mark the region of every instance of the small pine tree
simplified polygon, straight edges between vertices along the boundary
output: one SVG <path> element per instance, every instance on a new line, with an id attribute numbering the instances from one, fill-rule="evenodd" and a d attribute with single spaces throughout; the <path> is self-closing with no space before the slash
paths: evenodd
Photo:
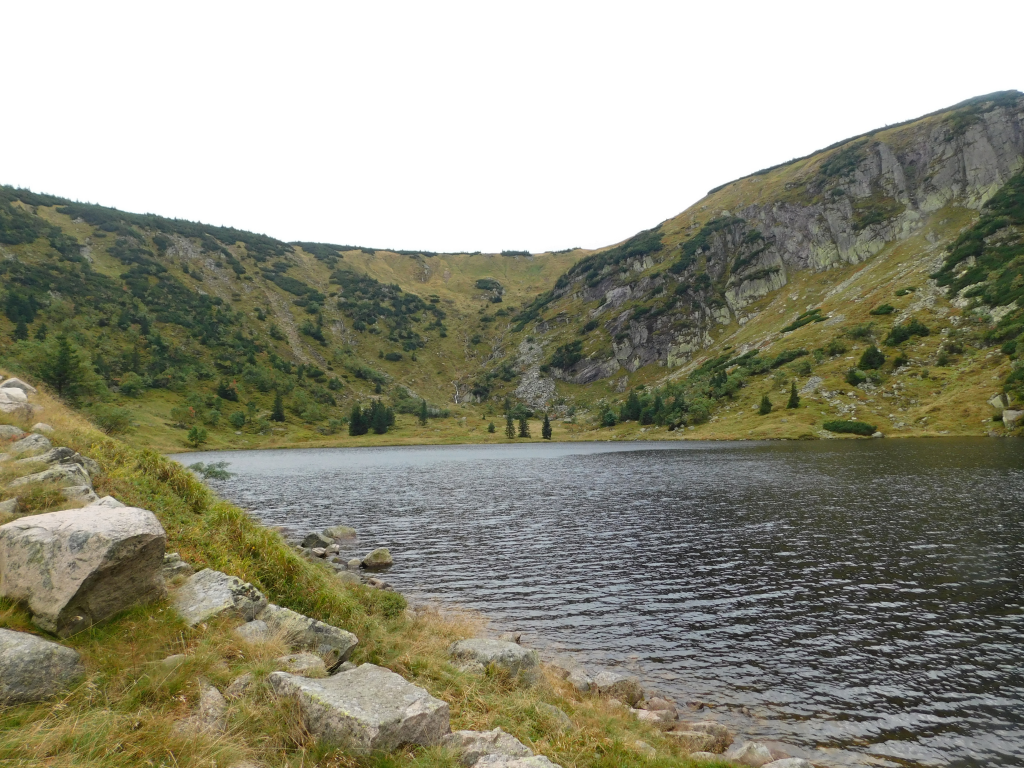
<path id="1" fill-rule="evenodd" d="M 768 415 L 771 411 L 773 406 L 767 394 L 762 397 L 758 411 L 760 415 Z"/>
<path id="2" fill-rule="evenodd" d="M 787 403 L 787 409 L 795 409 L 799 407 L 800 402 L 800 398 L 797 392 L 795 381 L 791 382 L 791 389 L 788 402 Z"/>
<path id="3" fill-rule="evenodd" d="M 531 436 L 527 418 L 525 415 L 519 417 L 518 424 L 518 436 L 522 438 L 530 438 Z"/>
<path id="4" fill-rule="evenodd" d="M 29 337 L 28 325 L 21 319 L 16 326 L 13 335 L 15 340 L 27 340 Z"/>
<path id="5" fill-rule="evenodd" d="M 428 419 L 428 408 L 425 399 L 421 399 L 421 406 L 419 414 L 419 422 L 421 426 L 426 426 Z"/>
<path id="6" fill-rule="evenodd" d="M 73 397 L 80 386 L 84 377 L 82 364 L 77 352 L 73 348 L 65 335 L 61 334 L 56 339 L 56 344 L 51 353 L 43 363 L 41 370 L 41 376 L 44 381 L 51 386 L 59 397 Z"/>
<path id="7" fill-rule="evenodd" d="M 382 387 L 381 385 L 378 381 L 375 385 L 375 394 L 382 394 Z"/>
<path id="8" fill-rule="evenodd" d="M 511 439 L 515 439 L 515 429 L 514 424 L 513 417 L 510 411 L 506 413 L 506 423 L 505 434 L 507 438 Z"/>
<path id="9" fill-rule="evenodd" d="M 489 422 L 488 427 L 487 429 L 488 433 L 493 434 L 496 432 L 496 427 L 494 423 L 495 422 Z"/>
<path id="10" fill-rule="evenodd" d="M 272 412 L 270 419 L 274 421 L 279 422 L 285 422 L 285 415 L 283 402 L 283 398 L 280 392 L 276 392 Z"/>
<path id="11" fill-rule="evenodd" d="M 37 329 L 35 334 L 35 338 L 40 341 L 45 341 L 47 337 L 48 333 L 48 328 L 45 323 L 41 323 Z"/>
<path id="12" fill-rule="evenodd" d="M 545 439 L 550 440 L 552 436 L 552 430 L 548 414 L 545 413 L 543 422 L 542 427 L 542 438 Z"/>

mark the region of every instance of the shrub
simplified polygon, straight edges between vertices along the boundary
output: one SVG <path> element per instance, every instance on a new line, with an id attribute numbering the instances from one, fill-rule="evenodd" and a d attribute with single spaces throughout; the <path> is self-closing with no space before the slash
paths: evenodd
<path id="1" fill-rule="evenodd" d="M 204 428 L 197 426 L 193 426 L 190 430 L 186 438 L 186 442 L 190 447 L 197 448 L 206 442 L 208 437 L 207 432 Z"/>
<path id="2" fill-rule="evenodd" d="M 109 435 L 120 435 L 129 432 L 132 427 L 132 413 L 128 409 L 101 405 L 95 405 L 91 410 L 90 415 L 93 422 L 105 433 Z"/>
<path id="3" fill-rule="evenodd" d="M 384 359 L 388 361 L 395 362 L 401 361 L 403 358 L 403 354 L 395 352 L 390 352 L 384 355 Z"/>
<path id="4" fill-rule="evenodd" d="M 559 346 L 555 351 L 550 360 L 550 365 L 557 368 L 564 369 L 570 368 L 582 359 L 582 341 L 575 341 L 568 344 Z"/>
<path id="5" fill-rule="evenodd" d="M 902 351 L 893 359 L 892 366 L 894 370 L 908 364 L 910 362 L 909 357 Z"/>
<path id="6" fill-rule="evenodd" d="M 235 475 L 227 470 L 229 462 L 223 461 L 221 462 L 212 462 L 208 464 L 198 462 L 188 466 L 187 468 L 204 479 L 225 480 L 229 479 Z"/>
<path id="7" fill-rule="evenodd" d="M 229 423 L 236 429 L 240 429 L 245 425 L 246 421 L 245 414 L 241 411 L 236 411 L 231 413 L 228 419 Z"/>
<path id="8" fill-rule="evenodd" d="M 802 360 L 793 367 L 793 369 L 796 374 L 805 376 L 811 374 L 812 370 L 811 364 L 809 360 Z"/>
<path id="9" fill-rule="evenodd" d="M 845 353 L 848 349 L 845 343 L 844 343 L 838 338 L 830 341 L 825 349 L 829 356 L 837 356 Z"/>
<path id="10" fill-rule="evenodd" d="M 895 296 L 900 297 L 907 295 L 916 291 L 916 287 L 905 287 L 895 291 Z"/>
<path id="11" fill-rule="evenodd" d="M 196 413 L 193 407 L 186 405 L 182 405 L 171 408 L 170 416 L 175 425 L 181 429 L 195 422 L 196 418 Z"/>
<path id="12" fill-rule="evenodd" d="M 847 330 L 848 337 L 855 340 L 867 340 L 871 338 L 872 334 L 873 323 L 866 323 L 856 325 Z"/>
<path id="13" fill-rule="evenodd" d="M 931 332 L 925 325 L 914 317 L 906 322 L 893 327 L 883 343 L 888 346 L 896 346 L 906 341 L 914 336 L 928 336 Z"/>
<path id="14" fill-rule="evenodd" d="M 786 407 L 788 409 L 795 409 L 799 407 L 800 400 L 795 381 L 791 383 L 791 389 L 789 398 Z"/>
<path id="15" fill-rule="evenodd" d="M 828 318 L 821 316 L 821 308 L 816 308 L 802 314 L 793 322 L 781 329 L 783 333 L 791 332 L 812 322 L 822 322 Z"/>
<path id="16" fill-rule="evenodd" d="M 871 310 L 870 310 L 869 314 L 878 316 L 881 315 L 888 315 L 893 313 L 896 309 L 891 305 L 886 303 L 879 306 Z"/>
<path id="17" fill-rule="evenodd" d="M 852 386 L 858 386 L 868 379 L 867 378 L 866 374 L 862 371 L 856 368 L 852 368 L 847 371 L 845 378 L 845 381 Z"/>
<path id="18" fill-rule="evenodd" d="M 598 327 L 598 320 L 590 320 L 583 326 L 581 328 L 579 332 L 582 335 L 590 332 L 594 330 Z"/>
<path id="19" fill-rule="evenodd" d="M 824 429 L 836 433 L 845 433 L 866 436 L 872 435 L 876 430 L 876 426 L 860 421 L 852 421 L 835 420 L 826 422 L 823 425 Z"/>
<path id="20" fill-rule="evenodd" d="M 602 426 L 607 427 L 614 427 L 617 423 L 617 419 L 616 415 L 612 409 L 607 409 L 604 413 L 602 417 Z"/>
<path id="21" fill-rule="evenodd" d="M 885 356 L 876 346 L 872 345 L 867 347 L 861 357 L 858 367 L 863 370 L 873 370 L 881 368 L 885 362 Z"/>
<path id="22" fill-rule="evenodd" d="M 119 386 L 121 393 L 131 397 L 137 397 L 146 387 L 146 381 L 138 374 L 132 371 L 129 371 L 121 377 Z"/>

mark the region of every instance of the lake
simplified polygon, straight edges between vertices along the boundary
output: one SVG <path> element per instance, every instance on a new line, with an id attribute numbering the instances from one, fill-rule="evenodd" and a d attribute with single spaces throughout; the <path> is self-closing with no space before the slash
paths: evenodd
<path id="1" fill-rule="evenodd" d="M 1024 764 L 1024 440 L 978 439 L 706 443 L 585 443 L 210 452 L 175 457 L 185 462 L 229 461 L 236 478 L 214 484 L 218 491 L 268 524 L 281 524 L 302 532 L 344 522 L 359 529 L 358 553 L 389 546 L 397 564 L 385 577 L 403 594 L 478 609 L 504 628 L 524 631 L 524 642 L 540 649 L 570 651 L 591 667 L 626 667 L 675 699 L 714 705 L 695 716 L 717 718 L 746 735 L 781 740 L 831 764 L 991 766 Z"/>

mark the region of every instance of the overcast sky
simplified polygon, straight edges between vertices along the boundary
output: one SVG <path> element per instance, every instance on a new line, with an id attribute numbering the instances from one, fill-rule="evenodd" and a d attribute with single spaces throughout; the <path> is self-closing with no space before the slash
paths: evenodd
<path id="1" fill-rule="evenodd" d="M 259 231 L 283 239 L 436 251 L 545 250 L 609 245 L 674 215 L 721 183 L 877 127 L 915 117 L 976 95 L 1024 87 L 1020 42 L 1024 2 L 690 3 L 599 2 L 207 3 L 3 3 L 4 77 L 0 131 L 0 182 L 119 208 Z"/>

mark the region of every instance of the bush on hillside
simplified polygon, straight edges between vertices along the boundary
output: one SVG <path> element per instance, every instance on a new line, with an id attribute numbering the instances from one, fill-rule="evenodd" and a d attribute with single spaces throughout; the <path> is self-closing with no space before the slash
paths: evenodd
<path id="1" fill-rule="evenodd" d="M 824 429 L 836 433 L 843 433 L 854 434 L 864 436 L 870 436 L 877 431 L 875 426 L 864 422 L 852 420 L 847 421 L 839 420 L 828 421 L 823 424 Z"/>

